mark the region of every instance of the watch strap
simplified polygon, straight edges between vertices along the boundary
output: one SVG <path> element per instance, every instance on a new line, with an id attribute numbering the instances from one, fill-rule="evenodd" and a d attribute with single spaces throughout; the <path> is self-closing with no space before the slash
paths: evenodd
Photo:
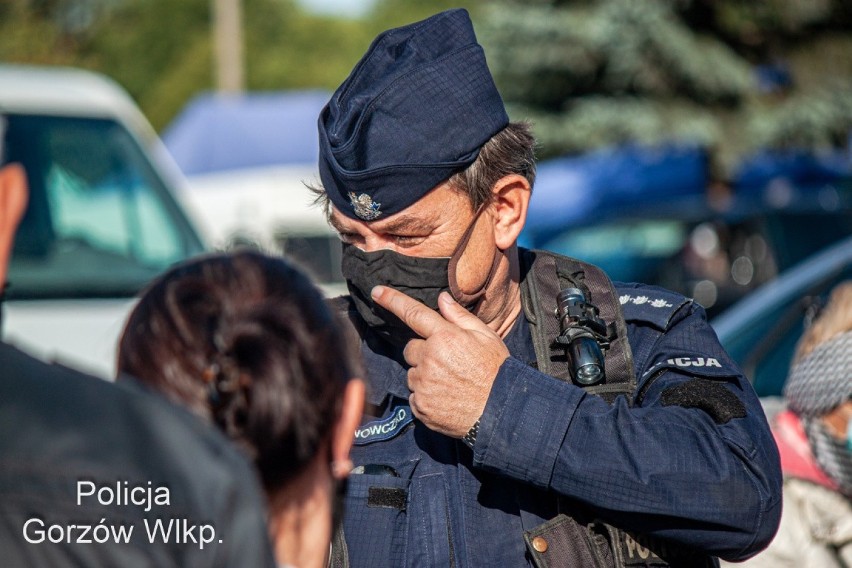
<path id="1" fill-rule="evenodd" d="M 480 424 L 480 420 L 478 419 L 469 430 L 462 439 L 462 442 L 470 448 L 473 449 L 477 437 L 478 431 Z"/>

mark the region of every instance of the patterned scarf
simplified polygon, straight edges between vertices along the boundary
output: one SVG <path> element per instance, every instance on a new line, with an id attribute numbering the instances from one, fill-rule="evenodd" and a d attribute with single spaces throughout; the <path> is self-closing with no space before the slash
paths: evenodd
<path id="1" fill-rule="evenodd" d="M 852 397 L 852 331 L 848 331 L 833 338 L 817 347 L 791 369 L 785 388 L 785 393 L 790 409 L 803 417 L 821 416 L 832 410 Z"/>
<path id="2" fill-rule="evenodd" d="M 852 454 L 847 447 L 846 440 L 839 440 L 827 430 L 820 420 L 815 418 L 803 419 L 803 424 L 813 453 L 818 465 L 829 478 L 836 482 L 841 493 L 847 497 L 852 498 Z"/>
<path id="3" fill-rule="evenodd" d="M 842 493 L 848 497 L 852 496 L 852 455 L 847 446 L 847 440 L 839 440 L 829 432 L 819 418 L 852 398 L 852 330 L 839 335 L 820 345 L 792 368 L 785 387 L 785 393 L 790 409 L 797 413 L 801 418 L 815 458 L 822 470 L 839 485 Z"/>

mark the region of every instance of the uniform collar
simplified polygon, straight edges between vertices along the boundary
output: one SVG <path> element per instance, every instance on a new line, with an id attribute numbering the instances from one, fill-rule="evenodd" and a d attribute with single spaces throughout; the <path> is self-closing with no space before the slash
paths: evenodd
<path id="1" fill-rule="evenodd" d="M 521 312 L 505 338 L 504 342 L 509 350 L 511 356 L 519 360 L 528 365 L 534 366 L 536 361 L 534 346 L 532 341 L 530 328 L 523 311 Z"/>
<path id="2" fill-rule="evenodd" d="M 362 340 L 362 354 L 367 372 L 367 385 L 366 402 L 375 406 L 380 406 L 388 394 L 407 400 L 410 392 L 407 386 L 407 366 L 402 355 L 402 348 L 391 345 L 368 331 L 368 336 Z"/>

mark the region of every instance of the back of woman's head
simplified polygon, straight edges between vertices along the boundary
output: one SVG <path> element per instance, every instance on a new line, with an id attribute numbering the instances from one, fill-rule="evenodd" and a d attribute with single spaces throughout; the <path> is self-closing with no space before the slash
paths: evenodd
<path id="1" fill-rule="evenodd" d="M 167 272 L 148 287 L 130 316 L 119 345 L 118 372 L 130 374 L 218 425 L 230 437 L 240 444 L 255 462 L 267 490 L 275 490 L 301 472 L 328 439 L 336 421 L 347 381 L 356 374 L 357 356 L 344 328 L 329 310 L 323 298 L 306 276 L 283 260 L 247 251 L 207 256 L 183 264 Z"/>

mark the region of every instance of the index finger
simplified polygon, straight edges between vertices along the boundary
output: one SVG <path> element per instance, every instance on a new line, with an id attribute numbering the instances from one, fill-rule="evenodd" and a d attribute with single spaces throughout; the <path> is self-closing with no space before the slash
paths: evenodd
<path id="1" fill-rule="evenodd" d="M 431 309 L 422 303 L 394 289 L 382 285 L 372 288 L 371 295 L 372 299 L 379 305 L 391 312 L 407 325 L 412 330 L 423 338 L 428 338 L 436 332 L 453 325 L 437 312 Z"/>

